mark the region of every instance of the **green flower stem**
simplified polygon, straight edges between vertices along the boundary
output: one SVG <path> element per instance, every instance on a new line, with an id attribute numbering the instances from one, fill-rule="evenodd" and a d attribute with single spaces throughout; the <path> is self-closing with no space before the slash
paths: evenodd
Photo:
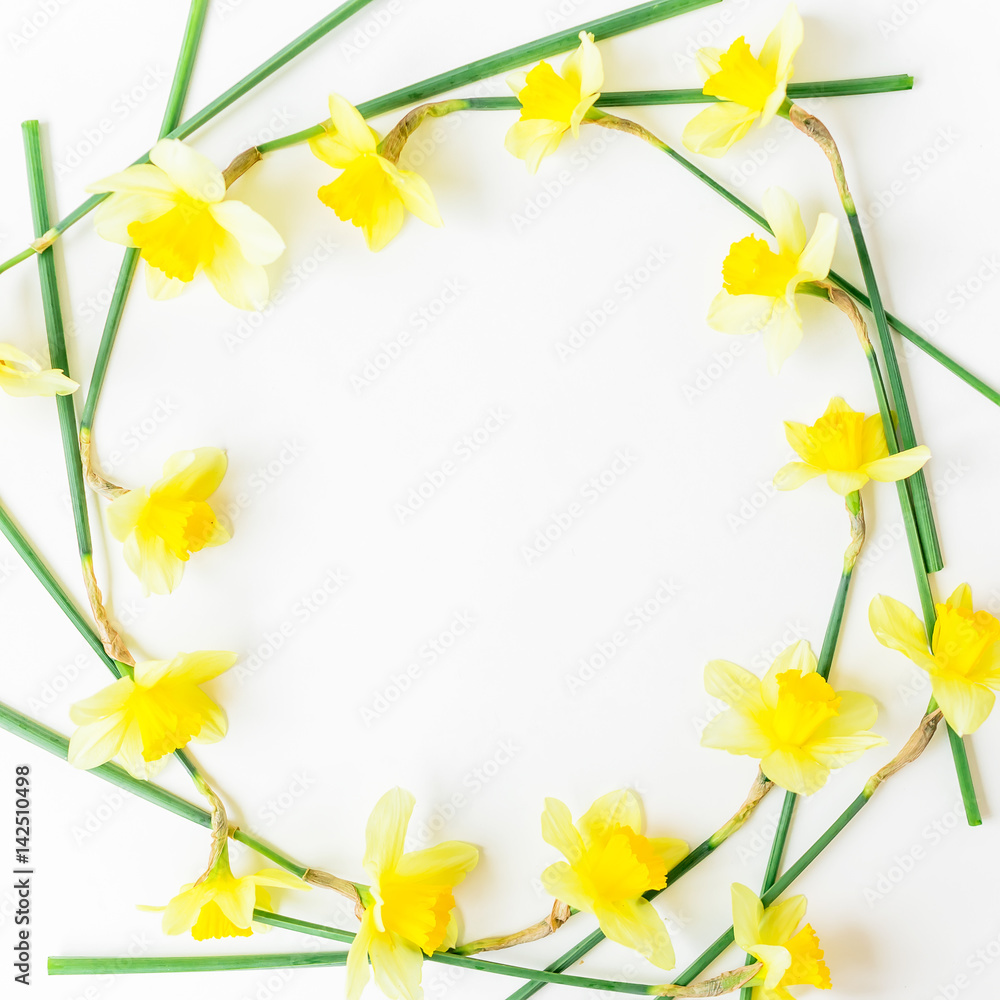
<path id="1" fill-rule="evenodd" d="M 789 95 L 800 98 L 820 98 L 893 92 L 912 89 L 914 77 L 903 74 L 789 85 Z M 700 88 L 642 90 L 602 93 L 595 104 L 602 107 L 615 107 L 715 103 L 721 99 L 703 94 Z M 500 67 L 484 75 L 489 76 L 559 52 L 575 45 L 579 30 L 596 30 L 584 25 L 530 44 L 538 47 L 530 51 L 526 45 L 490 58 L 494 61 L 504 60 Z M 439 80 L 456 77 L 462 71 L 456 70 L 413 86 L 410 91 L 414 95 L 412 102 L 388 103 L 396 100 L 401 91 L 359 105 L 358 109 L 367 119 L 411 103 L 418 102 L 464 84 L 482 79 L 483 75 L 462 79 L 450 87 L 436 86 Z M 261 144 L 256 148 L 263 154 L 302 143 L 322 133 L 327 123 L 323 122 L 304 130 Z M 461 99 L 467 110 L 520 110 L 521 105 L 516 96 L 503 96 Z M 543 48 L 541 43 L 552 43 L 556 38 L 563 43 L 560 47 Z M 599 35 L 603 38 L 610 37 L 613 32 L 605 30 Z"/>
<path id="2" fill-rule="evenodd" d="M 863 791 L 789 869 L 768 889 L 760 896 L 765 907 L 776 901 L 810 865 L 872 798 L 875 791 L 886 779 L 919 756 L 933 735 L 939 720 L 939 713 L 924 715 L 919 727 L 898 755 L 867 782 Z M 733 926 L 721 935 L 688 967 L 677 978 L 678 984 L 685 984 L 693 980 L 735 941 Z"/>
<path id="3" fill-rule="evenodd" d="M 358 111 L 367 119 L 410 105 L 418 104 L 436 96 L 501 73 L 576 48 L 580 31 L 589 31 L 599 40 L 609 38 L 714 4 L 720 0 L 652 0 L 619 12 L 596 19 L 474 61 L 357 105 Z M 256 147 L 262 154 L 302 143 L 323 133 L 326 121 L 303 130 L 262 144 Z"/>
<path id="4" fill-rule="evenodd" d="M 1000 406 L 1000 392 L 989 386 L 962 366 L 946 355 L 891 313 L 886 313 L 887 320 L 899 334 L 947 368 L 972 387 L 996 404 Z M 764 217 L 730 190 L 703 171 L 679 152 L 653 135 L 651 140 L 646 140 L 752 220 L 756 225 L 773 235 L 772 230 Z M 870 302 L 867 296 L 839 274 L 831 270 L 829 274 L 829 281 L 840 287 L 866 307 L 870 309 Z M 591 119 L 600 125 L 601 120 Z"/>
<path id="5" fill-rule="evenodd" d="M 171 792 L 151 782 L 137 779 L 116 763 L 109 762 L 90 770 L 89 772 L 139 797 L 203 827 L 211 828 L 211 813 L 185 800 Z M 65 761 L 68 755 L 69 742 L 67 738 L 12 708 L 0 703 L 0 727 Z M 297 876 L 304 877 L 308 869 L 287 857 L 242 829 L 236 828 L 231 833 L 232 838 L 245 845 Z M 198 770 L 181 750 L 174 753 L 193 776 Z"/>
<path id="6" fill-rule="evenodd" d="M 666 881 L 668 887 L 710 855 L 734 833 L 742 827 L 764 795 L 768 793 L 774 785 L 759 771 L 757 777 L 743 805 L 724 825 L 694 849 L 667 873 Z M 596 929 L 545 968 L 547 972 L 557 974 L 574 965 L 606 938 L 602 930 Z M 511 994 L 508 1000 L 526 1000 L 542 988 L 543 983 L 539 981 L 527 983 Z M 654 890 L 644 894 L 647 899 L 654 899 L 663 890 Z"/>
<path id="7" fill-rule="evenodd" d="M 817 664 L 817 672 L 823 679 L 828 679 L 839 638 L 852 574 L 865 539 L 865 525 L 860 493 L 856 491 L 845 497 L 845 505 L 851 521 L 851 540 L 846 552 L 841 575 Z M 798 796 L 790 790 L 786 792 L 762 882 L 762 893 L 766 892 L 776 881 L 784 852 L 795 806 Z M 752 1000 L 753 987 L 744 987 L 741 992 L 741 1000 Z M 747 954 L 745 964 L 750 965 L 757 961 L 755 956 Z"/>
<path id="8" fill-rule="evenodd" d="M 276 955 L 247 955 L 176 957 L 170 958 L 148 957 L 89 958 L 81 957 L 49 957 L 47 971 L 50 976 L 83 975 L 112 975 L 121 974 L 205 972 L 342 966 L 346 964 L 347 952 L 308 952 L 303 953 Z"/>
<path id="9" fill-rule="evenodd" d="M 373 0 L 350 0 L 341 5 L 246 76 L 205 107 L 171 131 L 167 137 L 181 139 L 190 135 L 322 38 L 345 20 L 369 4 Z M 53 226 L 51 232 L 56 236 L 61 235 L 108 197 L 107 192 L 93 195 Z M 0 273 L 35 252 L 31 247 L 0 265 Z M 137 159 L 134 164 L 148 162 L 148 152 Z"/>
<path id="10" fill-rule="evenodd" d="M 904 449 L 916 447 L 917 440 L 886 314 L 858 213 L 846 179 L 844 165 L 833 137 L 823 123 L 796 104 L 791 104 L 781 110 L 794 126 L 818 144 L 831 165 L 843 208 L 848 218 L 878 335 L 898 418 L 898 434 Z M 924 473 L 920 470 L 908 480 L 913 500 L 924 560 L 929 572 L 941 570 L 943 563 Z"/>
<path id="11" fill-rule="evenodd" d="M 89 519 L 77 440 L 76 419 L 72 394 L 55 396 L 71 497 L 79 553 L 82 561 L 91 555 Z M 51 367 L 62 370 L 67 377 L 71 377 L 67 355 L 61 307 L 52 247 L 48 247 L 38 255 L 39 274 Z M 41 237 L 49 230 L 49 213 L 41 154 L 38 122 L 33 120 L 22 123 L 22 128 L 32 213 L 36 237 Z"/>
<path id="12" fill-rule="evenodd" d="M 94 416 L 127 298 L 139 259 L 139 249 L 126 248 L 104 327 L 80 421 L 81 431 L 88 431 L 92 428 Z M 184 36 L 159 134 L 161 139 L 178 125 L 190 82 L 208 7 L 208 0 L 191 0 Z"/>

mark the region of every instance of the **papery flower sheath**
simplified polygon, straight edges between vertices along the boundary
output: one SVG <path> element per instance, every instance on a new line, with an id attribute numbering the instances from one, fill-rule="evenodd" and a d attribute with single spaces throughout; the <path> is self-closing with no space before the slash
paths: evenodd
<path id="1" fill-rule="evenodd" d="M 262 869 L 251 875 L 236 878 L 232 873 L 229 860 L 228 847 L 224 845 L 212 867 L 198 882 L 187 885 L 165 906 L 162 925 L 165 934 L 178 935 L 189 931 L 195 940 L 250 936 L 254 930 L 252 919 L 254 909 L 274 911 L 267 888 L 282 888 L 309 890 L 311 886 L 289 872 L 273 868 Z M 157 911 L 160 907 L 142 907 Z"/>
<path id="2" fill-rule="evenodd" d="M 451 841 L 426 849 L 404 854 L 404 839 L 414 804 L 413 796 L 397 787 L 384 795 L 373 809 L 367 825 L 364 867 L 372 879 L 371 892 L 372 902 L 364 911 L 359 931 L 350 948 L 347 963 L 347 1000 L 357 1000 L 369 980 L 369 959 L 376 984 L 390 1000 L 422 1000 L 421 982 L 423 957 L 455 946 L 458 927 L 453 913 L 455 902 L 452 891 L 478 863 L 478 848 L 466 843 Z"/>
<path id="3" fill-rule="evenodd" d="M 760 899 L 746 886 L 735 882 L 731 887 L 734 935 L 737 946 L 761 962 L 762 966 L 752 981 L 752 1000 L 796 1000 L 786 987 L 807 984 L 822 990 L 831 989 L 831 978 L 818 937 L 811 925 L 800 926 L 805 916 L 807 901 L 805 896 L 799 895 L 764 908 Z"/>
<path id="4" fill-rule="evenodd" d="M 356 108 L 338 94 L 330 94 L 329 101 L 331 123 L 322 134 L 309 140 L 310 147 L 315 156 L 343 172 L 333 181 L 317 191 L 321 202 L 333 210 L 342 221 L 349 221 L 363 231 L 369 248 L 374 251 L 381 250 L 400 231 L 407 210 L 433 227 L 442 225 L 433 194 L 427 182 L 415 171 L 402 169 L 379 152 L 379 137 L 367 124 Z"/>
<path id="5" fill-rule="evenodd" d="M 728 661 L 714 660 L 705 667 L 705 685 L 708 693 L 731 706 L 709 722 L 702 734 L 701 745 L 759 759 L 762 772 L 774 783 L 797 794 L 812 794 L 824 785 L 832 769 L 840 768 L 860 757 L 866 750 L 886 744 L 886 740 L 870 731 L 877 718 L 877 706 L 869 695 L 848 691 L 837 691 L 816 672 L 817 661 L 808 642 L 799 640 L 780 653 L 763 679 Z"/>
<path id="6" fill-rule="evenodd" d="M 770 372 L 775 375 L 802 339 L 802 321 L 795 302 L 797 287 L 806 282 L 825 280 L 829 272 L 836 244 L 837 220 L 827 213 L 820 213 L 812 236 L 807 240 L 798 204 L 787 191 L 773 186 L 764 193 L 763 213 L 777 241 L 778 251 L 774 252 L 765 240 L 749 236 L 733 244 L 723 264 L 724 287 L 712 302 L 708 316 L 709 325 L 716 330 L 732 334 L 746 334 L 762 331 Z"/>
<path id="7" fill-rule="evenodd" d="M 60 369 L 45 369 L 33 358 L 16 347 L 7 343 L 0 343 L 0 387 L 9 395 L 17 397 L 66 395 L 75 392 L 79 387 L 78 383 L 68 378 Z"/>
<path id="8" fill-rule="evenodd" d="M 525 161 L 529 171 L 535 172 L 543 158 L 556 150 L 565 134 L 570 131 L 574 138 L 578 138 L 580 123 L 599 97 L 603 82 L 602 60 L 592 34 L 580 31 L 580 45 L 563 63 L 561 73 L 557 73 L 548 62 L 542 61 L 530 71 L 510 75 L 506 80 L 521 104 L 520 118 L 508 131 L 505 142 L 506 149 L 515 156 Z"/>
<path id="9" fill-rule="evenodd" d="M 150 150 L 149 163 L 133 165 L 88 187 L 92 193 L 112 192 L 95 212 L 95 229 L 106 240 L 139 249 L 146 266 L 146 289 L 153 299 L 165 299 L 175 296 L 202 270 L 223 299 L 241 309 L 260 309 L 269 296 L 267 275 L 263 265 L 270 264 L 285 250 L 284 242 L 271 224 L 244 203 L 227 197 L 224 175 L 209 159 L 178 140 L 162 139 Z"/>
<path id="10" fill-rule="evenodd" d="M 154 770 L 150 765 L 192 740 L 202 743 L 216 742 L 225 736 L 228 725 L 225 711 L 201 689 L 201 685 L 217 677 L 234 665 L 238 654 L 226 651 L 201 651 L 177 656 L 171 660 L 141 662 L 134 667 L 134 677 L 124 676 L 89 698 L 76 703 L 70 708 L 70 718 L 78 727 L 69 741 L 68 761 L 76 767 L 90 769 L 118 757 L 129 772 L 140 779 L 149 778 Z"/>
<path id="11" fill-rule="evenodd" d="M 147 592 L 169 594 L 179 583 L 191 553 L 227 542 L 230 536 L 207 501 L 222 482 L 227 466 L 226 454 L 217 448 L 207 447 L 174 454 L 163 466 L 163 477 L 148 489 L 132 490 L 115 499 L 108 507 L 109 526 L 114 537 L 124 544 L 124 555 L 127 565 L 139 578 Z"/>
<path id="12" fill-rule="evenodd" d="M 547 798 L 542 820 L 543 839 L 562 853 L 567 861 L 553 864 L 542 873 L 542 882 L 548 892 L 565 904 L 595 915 L 605 936 L 634 950 L 661 969 L 672 969 L 675 964 L 674 950 L 663 920 L 643 893 L 665 888 L 667 872 L 689 853 L 685 841 L 669 838 L 650 838 L 640 834 L 643 826 L 641 805 L 637 795 L 628 789 L 609 793 L 596 800 L 574 826 L 569 808 L 557 799 Z"/>
<path id="13" fill-rule="evenodd" d="M 703 93 L 720 99 L 696 115 L 684 129 L 682 137 L 685 146 L 693 152 L 718 157 L 745 135 L 756 120 L 763 127 L 771 121 L 786 100 L 786 88 L 793 71 L 792 61 L 803 40 L 803 23 L 795 7 L 791 3 L 776 27 L 768 37 L 758 57 L 753 56 L 744 37 L 737 38 L 725 52 L 716 48 L 701 48 L 697 56 L 699 68 L 705 78 Z"/>
<path id="14" fill-rule="evenodd" d="M 793 422 L 784 422 L 787 441 L 804 461 L 787 463 L 774 476 L 774 485 L 781 490 L 795 489 L 816 476 L 825 475 L 830 488 L 843 497 L 860 489 L 871 479 L 884 482 L 897 481 L 911 476 L 923 466 L 930 457 L 930 450 L 923 445 L 890 455 L 887 445 L 881 416 L 877 414 L 866 417 L 864 413 L 852 410 L 841 397 L 833 397 L 822 417 L 810 426 Z"/>
<path id="15" fill-rule="evenodd" d="M 936 605 L 936 621 L 929 650 L 924 625 L 913 611 L 895 599 L 881 595 L 873 599 L 869 611 L 869 621 L 876 638 L 884 645 L 904 654 L 929 675 L 932 692 L 948 724 L 961 736 L 977 731 L 995 706 L 995 690 L 1000 689 L 1000 621 L 985 610 L 974 611 L 971 590 L 968 584 L 961 584 L 947 601 Z"/>

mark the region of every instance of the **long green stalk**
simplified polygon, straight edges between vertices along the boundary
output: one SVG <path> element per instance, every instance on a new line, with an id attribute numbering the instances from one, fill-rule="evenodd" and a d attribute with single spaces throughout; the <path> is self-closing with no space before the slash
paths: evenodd
<path id="1" fill-rule="evenodd" d="M 55 396 L 65 461 L 67 469 L 78 548 L 81 560 L 87 560 L 91 554 L 89 519 L 80 458 L 73 395 Z M 67 377 L 71 377 L 67 353 L 53 249 L 49 247 L 38 254 L 39 275 L 51 366 L 62 370 Z M 31 120 L 22 123 L 22 128 L 32 214 L 36 237 L 42 237 L 49 228 L 49 212 L 41 153 L 38 121 Z"/>
<path id="2" fill-rule="evenodd" d="M 110 304 L 80 420 L 80 433 L 88 438 L 127 298 L 138 262 L 139 249 L 130 247 L 125 250 L 119 274 Z M 208 8 L 208 0 L 191 0 L 181 48 L 159 134 L 162 139 L 178 125 L 190 82 Z"/>
<path id="3" fill-rule="evenodd" d="M 336 967 L 346 965 L 347 952 L 307 952 L 303 953 L 280 954 L 179 957 L 164 958 L 143 956 L 139 957 L 98 958 L 76 957 L 49 957 L 47 970 L 50 976 L 85 975 L 101 975 L 230 971 L 287 968 Z"/>
<path id="4" fill-rule="evenodd" d="M 578 28 L 525 45 L 482 61 L 490 72 L 469 78 L 462 73 L 475 64 L 427 80 L 413 86 L 358 105 L 361 115 L 369 118 L 418 102 L 478 80 L 563 51 L 552 44 L 557 38 L 569 45 L 576 45 Z M 912 89 L 913 77 L 905 73 L 882 76 L 799 84 L 788 87 L 796 97 L 815 98 L 872 94 Z M 602 107 L 613 107 L 713 103 L 719 99 L 705 94 L 699 89 L 686 88 L 665 90 L 655 89 L 602 93 L 596 103 Z M 303 143 L 323 133 L 326 121 L 305 129 L 258 145 L 257 149 L 262 154 Z M 520 110 L 520 104 L 514 95 L 466 99 L 468 109 L 493 110 Z M 597 40 L 611 36 L 612 31 L 591 27 Z"/>
<path id="5" fill-rule="evenodd" d="M 362 106 L 370 116 L 422 101 L 446 91 L 543 57 L 565 51 L 576 45 L 579 30 L 591 31 L 599 38 L 611 37 L 716 3 L 721 0 L 649 0 L 624 11 L 593 20 L 483 59 L 476 60 L 456 69 L 384 95 Z M 335 27 L 368 4 L 372 0 L 348 0 L 202 109 L 172 130 L 166 137 L 184 139 L 327 34 Z M 102 193 L 93 195 L 53 226 L 50 232 L 59 236 L 99 205 L 109 195 Z M 0 273 L 31 255 L 34 251 L 29 248 L 0 264 Z M 148 162 L 148 152 L 135 160 L 135 164 Z M 281 148 L 272 144 L 263 144 L 260 149 Z M 310 136 L 304 134 L 293 142 L 301 142 Z M 276 140 L 283 145 L 295 143 Z"/>
<path id="6" fill-rule="evenodd" d="M 89 770 L 89 772 L 118 787 L 203 827 L 210 828 L 212 820 L 210 813 L 152 782 L 138 779 L 116 763 L 110 762 Z M 68 756 L 69 742 L 67 738 L 8 706 L 0 703 L 0 727 L 65 761 Z M 234 839 L 302 878 L 307 869 L 242 829 L 236 828 L 232 834 Z"/>

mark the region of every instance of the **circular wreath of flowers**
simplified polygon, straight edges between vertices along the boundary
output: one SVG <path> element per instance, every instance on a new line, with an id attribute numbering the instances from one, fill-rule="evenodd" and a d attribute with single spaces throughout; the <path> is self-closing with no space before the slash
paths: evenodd
<path id="1" fill-rule="evenodd" d="M 889 328 L 930 349 L 911 329 L 884 311 L 838 148 L 826 127 L 791 98 L 792 64 L 803 37 L 803 22 L 792 4 L 756 55 L 744 38 L 697 54 L 707 106 L 686 125 L 682 143 L 693 153 L 719 158 L 752 129 L 781 116 L 818 144 L 830 163 L 867 285 L 864 293 L 831 271 L 839 222 L 824 211 L 808 231 L 793 195 L 771 187 L 759 215 L 643 126 L 598 106 L 667 102 L 664 91 L 608 95 L 594 30 L 573 30 L 427 81 L 429 94 L 517 63 L 518 56 L 579 43 L 558 70 L 545 60 L 507 79 L 515 98 L 459 98 L 417 105 L 383 138 L 368 125 L 365 111 L 338 94 L 329 95 L 329 120 L 313 129 L 245 151 L 223 171 L 174 134 L 206 6 L 194 0 L 163 136 L 144 160 L 90 186 L 98 235 L 129 248 L 82 417 L 77 424 L 52 267 L 52 244 L 84 211 L 49 227 L 36 122 L 24 126 L 37 240 L 0 270 L 38 254 L 50 343 L 50 368 L 11 344 L 0 344 L 0 387 L 13 396 L 58 396 L 60 418 L 81 447 L 67 456 L 85 579 L 95 626 L 83 619 L 6 512 L 0 509 L 0 527 L 114 672 L 115 681 L 70 708 L 75 729 L 68 740 L 1 705 L 0 722 L 16 733 L 211 829 L 210 858 L 203 872 L 160 908 L 164 933 L 203 940 L 249 936 L 267 924 L 350 944 L 349 951 L 316 955 L 309 964 L 346 965 L 346 996 L 357 999 L 370 979 L 392 1000 L 419 1000 L 425 958 L 525 979 L 514 998 L 528 997 L 548 982 L 639 995 L 712 996 L 742 988 L 754 1000 L 789 1000 L 789 986 L 831 987 L 831 977 L 802 896 L 778 898 L 889 777 L 921 754 L 942 718 L 946 721 L 970 824 L 980 822 L 962 738 L 986 722 L 1000 681 L 1000 620 L 975 606 L 966 583 L 942 603 L 933 600 L 928 576 L 942 565 L 921 470 L 931 453 L 916 442 Z M 360 229 L 370 250 L 379 251 L 401 232 L 407 213 L 434 227 L 443 223 L 429 184 L 399 162 L 405 144 L 424 121 L 465 110 L 519 108 L 504 145 L 532 171 L 584 128 L 602 127 L 630 134 L 665 153 L 749 215 L 770 239 L 750 234 L 732 245 L 722 264 L 722 287 L 708 308 L 708 326 L 731 335 L 759 334 L 773 375 L 804 337 L 797 295 L 825 298 L 850 320 L 871 373 L 880 412 L 867 416 L 836 396 L 813 424 L 786 422 L 785 436 L 799 458 L 775 472 L 775 487 L 790 491 L 821 475 L 845 504 L 850 530 L 838 591 L 819 657 L 804 640 L 785 647 L 762 678 L 734 663 L 715 659 L 705 667 L 705 690 L 728 706 L 704 728 L 702 745 L 760 762 L 746 801 L 725 824 L 698 846 L 645 830 L 640 799 L 631 789 L 610 790 L 578 816 L 558 798 L 545 799 L 540 835 L 560 856 L 540 876 L 554 903 L 547 917 L 518 932 L 460 943 L 454 892 L 480 858 L 475 845 L 452 841 L 408 853 L 404 845 L 415 800 L 397 787 L 376 801 L 366 828 L 365 882 L 301 865 L 230 823 L 222 799 L 186 750 L 190 742 L 213 743 L 226 737 L 227 715 L 204 688 L 238 661 L 231 651 L 199 651 L 137 664 L 105 610 L 90 556 L 83 483 L 106 498 L 108 527 L 147 594 L 169 594 L 180 584 L 191 555 L 230 540 L 211 500 L 226 475 L 227 455 L 212 446 L 174 454 L 150 487 L 123 488 L 102 477 L 90 429 L 129 282 L 140 258 L 149 297 L 172 298 L 203 274 L 223 299 L 240 309 L 262 309 L 269 296 L 266 268 L 285 250 L 281 234 L 253 208 L 229 195 L 234 183 L 267 152 L 302 140 L 337 173 L 316 195 L 339 219 Z M 890 596 L 877 596 L 868 610 L 873 634 L 929 674 L 933 699 L 910 740 L 804 856 L 780 872 L 795 798 L 820 792 L 832 772 L 888 742 L 876 733 L 877 704 L 865 693 L 835 689 L 829 679 L 852 574 L 865 537 L 862 491 L 870 480 L 897 483 L 924 619 Z M 741 884 L 731 885 L 733 926 L 671 984 L 653 985 L 596 980 L 563 972 L 604 937 L 635 951 L 660 970 L 675 969 L 675 949 L 653 899 L 737 832 L 775 785 L 787 792 L 760 894 Z M 553 935 L 579 910 L 594 915 L 600 928 L 546 971 L 471 958 Z M 360 925 L 355 933 L 278 914 L 269 890 L 330 889 L 351 901 Z M 591 25 L 604 37 L 705 3 L 645 4 Z M 151 782 L 172 754 L 181 761 L 210 808 L 201 811 Z M 230 864 L 229 839 L 244 842 L 277 865 L 237 877 Z M 733 941 L 747 956 L 745 965 L 699 982 L 696 977 Z M 135 972 L 199 968 L 198 960 L 115 959 Z M 101 959 L 51 959 L 51 973 L 107 971 Z M 997 403 L 998 394 L 934 348 L 930 353 Z M 302 37 L 310 44 L 363 3 L 353 3 Z M 243 93 L 283 63 L 271 61 L 241 84 Z M 883 357 L 875 353 L 862 307 L 873 315 Z M 901 88 L 873 80 L 848 82 L 865 92 Z M 814 86 L 818 94 L 855 92 L 834 83 Z"/>

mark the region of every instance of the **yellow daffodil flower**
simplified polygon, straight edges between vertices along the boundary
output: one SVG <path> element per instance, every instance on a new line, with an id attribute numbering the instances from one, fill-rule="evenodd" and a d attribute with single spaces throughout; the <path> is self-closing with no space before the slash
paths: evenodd
<path id="1" fill-rule="evenodd" d="M 95 768 L 117 756 L 129 772 L 139 778 L 149 778 L 154 770 L 150 765 L 192 740 L 203 743 L 216 742 L 224 737 L 228 724 L 224 711 L 199 686 L 227 671 L 237 661 L 237 654 L 225 651 L 201 651 L 188 654 L 180 654 L 170 661 L 147 661 L 134 666 L 134 677 L 124 676 L 89 698 L 74 704 L 70 710 L 70 718 L 78 727 L 69 741 L 68 760 L 74 766 L 85 769 Z"/>
<path id="2" fill-rule="evenodd" d="M 259 309 L 268 301 L 268 279 L 263 266 L 272 262 L 284 251 L 284 243 L 273 226 L 245 204 L 227 197 L 223 173 L 208 159 L 178 140 L 162 139 L 150 150 L 149 163 L 134 165 L 87 188 L 94 193 L 113 192 L 95 212 L 95 227 L 100 237 L 122 245 L 138 248 L 146 266 L 146 286 L 150 297 L 160 300 L 175 296 L 202 270 L 221 297 L 240 309 Z"/>
<path id="3" fill-rule="evenodd" d="M 46 370 L 33 358 L 16 347 L 7 343 L 0 343 L 0 387 L 9 395 L 17 397 L 65 395 L 75 392 L 79 387 L 78 383 L 68 378 L 61 370 L 55 369 Z"/>
<path id="4" fill-rule="evenodd" d="M 550 894 L 572 907 L 595 914 L 604 934 L 610 939 L 635 950 L 661 969 L 672 969 L 675 963 L 674 949 L 660 915 L 642 894 L 665 888 L 667 872 L 689 853 L 685 841 L 667 838 L 648 838 L 642 835 L 642 813 L 639 798 L 632 790 L 620 790 L 600 797 L 574 826 L 569 808 L 558 799 L 548 798 L 542 818 L 543 839 L 562 853 L 567 860 L 553 864 L 542 875 L 542 883 Z"/>
<path id="5" fill-rule="evenodd" d="M 735 942 L 739 948 L 755 957 L 763 966 L 752 982 L 753 987 L 752 1000 L 795 1000 L 787 986 L 810 985 L 822 990 L 831 989 L 831 978 L 817 934 L 809 924 L 799 927 L 805 915 L 807 902 L 806 897 L 799 895 L 764 908 L 760 899 L 746 886 L 735 882 L 731 888 Z"/>
<path id="6" fill-rule="evenodd" d="M 451 841 L 423 850 L 403 854 L 406 831 L 414 804 L 413 796 L 397 787 L 380 798 L 369 818 L 366 833 L 366 850 L 363 863 L 373 882 L 370 888 L 372 902 L 364 911 L 359 932 L 350 947 L 347 964 L 347 1000 L 357 1000 L 369 979 L 368 959 L 377 985 L 390 1000 L 422 1000 L 421 975 L 424 955 L 454 947 L 457 937 L 453 890 L 478 863 L 478 850 L 470 844 Z"/>
<path id="7" fill-rule="evenodd" d="M 323 134 L 310 140 L 309 145 L 315 156 L 342 172 L 334 181 L 318 189 L 318 198 L 341 218 L 362 229 L 371 251 L 381 250 L 401 229 L 407 210 L 433 227 L 442 225 L 433 194 L 427 182 L 415 171 L 402 169 L 379 152 L 379 136 L 367 124 L 356 108 L 339 95 L 331 94 L 329 100 L 331 123 Z"/>
<path id="8" fill-rule="evenodd" d="M 869 621 L 876 638 L 884 645 L 902 653 L 929 674 L 933 695 L 949 725 L 960 735 L 972 734 L 982 725 L 994 707 L 995 697 L 994 691 L 1000 689 L 1000 621 L 985 610 L 974 611 L 969 584 L 961 584 L 945 603 L 936 604 L 937 618 L 929 651 L 924 625 L 913 611 L 895 599 L 881 595 L 872 600 L 869 611 Z"/>
<path id="9" fill-rule="evenodd" d="M 769 369 L 774 375 L 802 340 L 802 322 L 795 301 L 797 287 L 806 282 L 825 280 L 829 272 L 836 244 L 837 220 L 831 215 L 820 212 L 813 235 L 808 241 L 798 205 L 788 192 L 776 187 L 764 192 L 763 213 L 777 240 L 778 252 L 772 251 L 766 241 L 749 236 L 733 244 L 723 266 L 724 287 L 713 301 L 708 314 L 708 322 L 713 329 L 730 334 L 745 334 L 763 331 Z"/>
<path id="10" fill-rule="evenodd" d="M 920 446 L 890 455 L 886 442 L 881 416 L 877 414 L 868 417 L 862 412 L 852 410 L 841 397 L 833 397 L 823 415 L 811 426 L 793 422 L 785 422 L 786 439 L 804 461 L 787 463 L 774 476 L 774 485 L 781 490 L 793 490 L 816 476 L 825 475 L 830 488 L 843 497 L 860 489 L 871 479 L 883 482 L 897 481 L 911 476 L 923 466 L 931 456 L 927 446 Z"/>
<path id="11" fill-rule="evenodd" d="M 786 87 L 793 73 L 792 61 L 803 40 L 803 23 L 793 3 L 786 10 L 780 22 L 768 37 L 758 57 L 753 56 L 744 37 L 737 38 L 725 52 L 715 48 L 702 48 L 698 53 L 699 68 L 705 78 L 703 93 L 720 99 L 702 111 L 687 124 L 682 136 L 685 146 L 693 152 L 716 157 L 720 156 L 745 135 L 755 121 L 765 127 L 778 112 L 786 98 Z"/>
<path id="12" fill-rule="evenodd" d="M 255 930 L 252 919 L 254 909 L 273 911 L 270 895 L 264 887 L 272 887 L 309 890 L 310 886 L 295 875 L 279 869 L 267 868 L 237 879 L 232 873 L 229 861 L 228 846 L 224 846 L 212 867 L 198 882 L 186 885 L 164 908 L 163 931 L 169 935 L 178 935 L 189 931 L 195 940 L 250 936 Z M 140 907 L 146 910 L 160 910 L 160 907 Z"/>
<path id="13" fill-rule="evenodd" d="M 561 74 L 557 74 L 548 62 L 542 61 L 527 73 L 512 74 L 507 80 L 522 106 L 519 120 L 508 130 L 505 142 L 506 149 L 515 156 L 525 161 L 529 171 L 535 172 L 544 157 L 554 152 L 567 132 L 578 138 L 580 124 L 599 97 L 603 82 L 602 60 L 591 33 L 580 31 L 580 45 L 563 63 Z"/>
<path id="14" fill-rule="evenodd" d="M 175 453 L 164 466 L 162 478 L 149 489 L 132 490 L 112 501 L 108 509 L 109 526 L 114 537 L 124 544 L 124 555 L 127 565 L 139 578 L 147 593 L 168 594 L 179 584 L 191 553 L 206 547 L 221 545 L 231 537 L 206 501 L 222 482 L 227 466 L 226 454 L 217 448 L 200 448 L 193 451 Z"/>
<path id="15" fill-rule="evenodd" d="M 726 702 L 731 707 L 710 721 L 702 734 L 701 745 L 759 759 L 762 771 L 773 783 L 798 794 L 811 795 L 825 784 L 832 769 L 839 768 L 859 758 L 868 749 L 884 745 L 888 741 L 870 731 L 877 718 L 877 704 L 866 694 L 836 690 L 816 672 L 817 661 L 808 642 L 799 640 L 780 653 L 763 679 L 728 661 L 714 660 L 705 667 L 705 686 L 709 694 Z"/>

